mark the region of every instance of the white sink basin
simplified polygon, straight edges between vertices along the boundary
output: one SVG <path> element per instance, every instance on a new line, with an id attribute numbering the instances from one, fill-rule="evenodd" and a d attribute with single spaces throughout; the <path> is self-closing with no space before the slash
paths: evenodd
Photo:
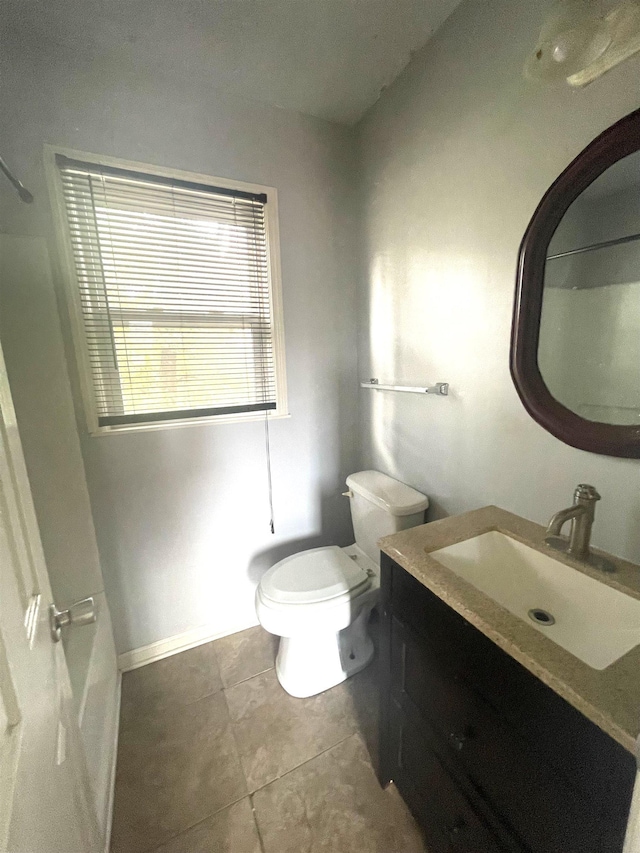
<path id="1" fill-rule="evenodd" d="M 553 558 L 496 531 L 492 531 L 432 552 L 430 556 L 481 591 L 512 613 L 596 670 L 604 669 L 640 643 L 640 601 L 597 581 Z M 555 623 L 539 623 L 528 612 L 540 610 L 550 614 Z"/>

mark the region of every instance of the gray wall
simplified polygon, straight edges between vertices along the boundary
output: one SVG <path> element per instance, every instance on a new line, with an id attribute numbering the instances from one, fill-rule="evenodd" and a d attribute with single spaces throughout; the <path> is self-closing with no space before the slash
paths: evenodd
<path id="1" fill-rule="evenodd" d="M 548 3 L 528 0 L 466 0 L 387 92 L 360 125 L 363 180 L 364 252 L 361 351 L 362 375 L 409 384 L 450 381 L 452 394 L 445 399 L 362 391 L 362 433 L 367 462 L 414 485 L 432 496 L 432 518 L 494 503 L 544 524 L 553 511 L 569 504 L 576 482 L 593 482 L 602 494 L 594 530 L 595 543 L 620 555 L 640 561 L 640 462 L 587 454 L 564 445 L 536 425 L 520 404 L 508 372 L 509 337 L 518 246 L 526 226 L 542 194 L 573 157 L 599 132 L 640 105 L 640 59 L 634 58 L 584 90 L 538 85 L 524 80 L 521 71 L 528 52 L 534 47 Z"/>
<path id="2" fill-rule="evenodd" d="M 81 419 L 79 429 L 102 565 L 119 651 L 136 648 L 203 625 L 220 634 L 255 624 L 254 587 L 265 568 L 289 552 L 330 542 L 348 544 L 351 534 L 347 503 L 340 495 L 346 475 L 354 469 L 357 428 L 355 309 L 352 176 L 353 132 L 322 121 L 262 105 L 241 102 L 217 95 L 209 80 L 177 88 L 158 76 L 152 81 L 96 65 L 63 66 L 52 56 L 16 52 L 4 58 L 1 106 L 4 126 L 12 132 L 2 140 L 2 153 L 38 197 L 36 207 L 28 208 L 3 191 L 0 230 L 21 234 L 48 234 L 51 225 L 41 167 L 44 142 L 135 160 L 274 186 L 279 192 L 285 331 L 291 419 L 271 422 L 276 537 L 269 533 L 263 423 L 204 425 L 134 434 L 89 437 Z M 37 350 L 43 370 L 49 357 L 45 343 Z"/>
<path id="3" fill-rule="evenodd" d="M 268 532 L 263 428 L 259 423 L 219 425 L 90 438 L 79 420 L 80 436 L 101 559 L 120 652 L 205 625 L 222 634 L 254 622 L 253 589 L 265 567 L 290 552 L 328 542 L 345 543 L 352 537 L 346 503 L 339 495 L 345 475 L 363 465 L 376 466 L 430 494 L 433 518 L 493 502 L 541 522 L 569 501 L 576 482 L 593 481 L 603 494 L 595 530 L 597 545 L 640 560 L 640 463 L 588 454 L 568 448 L 538 427 L 522 409 L 508 374 L 508 350 L 516 256 L 521 235 L 542 193 L 573 156 L 601 130 L 640 104 L 637 85 L 640 60 L 632 60 L 583 91 L 534 85 L 522 79 L 521 66 L 537 37 L 546 3 L 523 0 L 475 0 L 463 4 L 360 125 L 364 265 L 361 298 L 361 375 L 408 383 L 450 381 L 453 393 L 446 399 L 361 391 L 361 431 L 357 429 L 353 210 L 354 132 L 298 114 L 222 97 L 207 80 L 178 88 L 160 77 L 151 80 L 105 65 L 63 64 L 44 52 L 28 53 L 17 44 L 0 51 L 2 152 L 36 194 L 35 206 L 22 205 L 5 189 L 0 195 L 0 232 L 22 236 L 49 236 L 50 218 L 41 162 L 43 142 L 275 186 L 279 189 L 290 417 L 271 426 L 277 535 Z M 32 337 L 28 368 L 37 379 L 54 365 L 57 380 L 40 391 L 51 399 L 66 395 L 51 281 L 44 277 L 31 290 L 38 312 L 19 291 L 3 305 L 3 334 L 11 326 Z M 48 426 L 31 403 L 32 445 L 44 442 Z M 35 464 L 44 491 L 48 474 L 35 453 Z M 59 517 L 66 510 L 62 490 Z"/>

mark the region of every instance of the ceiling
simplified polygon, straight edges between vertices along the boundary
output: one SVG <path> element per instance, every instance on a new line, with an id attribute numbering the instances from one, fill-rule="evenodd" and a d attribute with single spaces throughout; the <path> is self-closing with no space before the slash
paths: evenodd
<path id="1" fill-rule="evenodd" d="M 132 68 L 136 73 L 165 76 L 207 84 L 227 92 L 345 124 L 354 124 L 377 99 L 382 89 L 391 83 L 409 61 L 411 53 L 422 46 L 461 0 L 2 0 L 0 4 L 4 33 L 19 50 L 45 52 L 73 65 L 81 61 Z"/>

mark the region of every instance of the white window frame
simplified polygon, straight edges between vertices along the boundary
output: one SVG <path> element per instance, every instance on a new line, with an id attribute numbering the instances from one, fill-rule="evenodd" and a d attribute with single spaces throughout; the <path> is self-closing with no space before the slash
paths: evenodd
<path id="1" fill-rule="evenodd" d="M 278 196 L 275 188 L 230 179 L 173 169 L 45 144 L 45 171 L 49 188 L 60 267 L 60 272 L 69 319 L 83 405 L 88 432 L 95 436 L 118 433 L 156 430 L 216 423 L 233 423 L 290 417 L 288 411 L 278 215 Z M 270 307 L 273 330 L 273 352 L 276 388 L 276 409 L 268 412 L 258 412 L 178 418 L 169 420 L 109 426 L 100 426 L 98 422 L 98 410 L 84 327 L 79 288 L 68 227 L 60 175 L 56 160 L 56 155 L 98 166 L 104 166 L 257 194 L 266 194 L 268 200 L 265 211 Z"/>

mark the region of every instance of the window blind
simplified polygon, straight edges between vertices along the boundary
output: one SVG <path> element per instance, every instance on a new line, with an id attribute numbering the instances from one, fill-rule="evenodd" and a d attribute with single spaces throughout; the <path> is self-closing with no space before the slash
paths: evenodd
<path id="1" fill-rule="evenodd" d="M 79 292 L 79 298 L 100 427 L 181 418 L 262 411 L 276 408 L 276 385 L 265 213 L 266 196 L 89 164 L 58 156 L 57 160 Z"/>

